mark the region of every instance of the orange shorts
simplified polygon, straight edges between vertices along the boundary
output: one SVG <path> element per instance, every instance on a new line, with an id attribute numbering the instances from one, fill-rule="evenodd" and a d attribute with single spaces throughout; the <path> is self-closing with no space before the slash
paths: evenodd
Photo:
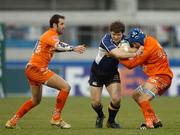
<path id="1" fill-rule="evenodd" d="M 170 87 L 172 80 L 172 78 L 166 75 L 157 75 L 155 76 L 149 77 L 147 80 L 147 82 L 152 84 L 157 88 L 159 96 L 160 95 L 161 95 Z"/>
<path id="2" fill-rule="evenodd" d="M 53 76 L 55 73 L 50 70 L 47 68 L 40 68 L 33 65 L 27 65 L 26 70 L 25 68 L 25 73 L 28 80 L 31 85 L 35 85 L 38 86 L 45 83 L 48 79 L 49 81 L 49 78 Z"/>

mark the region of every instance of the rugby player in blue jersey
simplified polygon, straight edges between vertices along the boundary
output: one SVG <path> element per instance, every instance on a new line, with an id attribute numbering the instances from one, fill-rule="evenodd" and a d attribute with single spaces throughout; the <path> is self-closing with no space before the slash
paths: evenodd
<path id="1" fill-rule="evenodd" d="M 90 74 L 89 85 L 90 83 L 91 101 L 92 107 L 97 114 L 96 125 L 95 123 L 96 128 L 102 128 L 103 126 L 103 121 L 105 117 L 104 113 L 103 112 L 103 106 L 101 102 L 101 96 L 103 88 L 103 86 L 105 86 L 111 98 L 108 109 L 109 114 L 106 125 L 109 128 L 120 128 L 120 124 L 115 121 L 115 118 L 120 108 L 121 97 L 120 92 L 121 91 L 120 84 L 120 78 L 118 70 L 119 59 L 123 59 L 135 57 L 137 55 L 141 54 L 143 51 L 143 47 L 137 50 L 133 48 L 129 48 L 129 51 L 123 49 L 118 47 L 119 43 L 124 39 L 125 26 L 122 22 L 118 21 L 116 21 L 110 24 L 110 32 L 105 34 L 102 38 L 99 47 L 98 53 L 92 65 Z"/>

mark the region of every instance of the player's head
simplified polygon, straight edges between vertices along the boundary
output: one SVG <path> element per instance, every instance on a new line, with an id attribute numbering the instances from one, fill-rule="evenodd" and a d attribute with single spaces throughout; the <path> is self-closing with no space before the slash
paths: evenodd
<path id="1" fill-rule="evenodd" d="M 137 28 L 132 28 L 128 33 L 127 37 L 124 39 L 127 39 L 130 44 L 137 43 L 141 44 L 139 45 L 144 45 L 144 39 L 146 36 L 142 31 L 141 29 Z"/>
<path id="2" fill-rule="evenodd" d="M 118 21 L 114 21 L 116 22 L 111 23 L 110 28 L 111 35 L 113 42 L 118 43 L 119 43 L 123 36 L 123 34 L 125 31 L 125 26 L 122 22 Z"/>
<path id="3" fill-rule="evenodd" d="M 56 31 L 60 34 L 62 34 L 64 30 L 65 24 L 64 23 L 65 17 L 61 15 L 56 14 L 54 15 L 50 18 L 49 24 L 50 28 L 52 28 L 56 29 Z"/>

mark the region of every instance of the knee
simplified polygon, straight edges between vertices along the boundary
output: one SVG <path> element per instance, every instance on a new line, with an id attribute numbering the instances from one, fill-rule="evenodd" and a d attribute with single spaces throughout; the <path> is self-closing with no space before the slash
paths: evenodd
<path id="1" fill-rule="evenodd" d="M 68 84 L 67 88 L 69 92 L 71 90 L 71 86 Z"/>
<path id="2" fill-rule="evenodd" d="M 71 90 L 71 86 L 67 83 L 66 82 L 65 87 L 64 89 L 69 92 Z"/>
<path id="3" fill-rule="evenodd" d="M 143 101 L 148 101 L 149 100 L 145 94 L 143 93 L 139 94 L 141 93 L 135 92 L 132 94 L 132 98 L 133 98 L 135 102 L 139 103 Z"/>
<path id="4" fill-rule="evenodd" d="M 59 88 L 61 90 L 65 91 L 70 92 L 71 88 L 71 86 L 67 83 L 65 83 L 64 86 Z"/>
<path id="5" fill-rule="evenodd" d="M 120 105 L 121 99 L 121 97 L 119 96 L 112 96 L 112 103 L 115 105 Z"/>

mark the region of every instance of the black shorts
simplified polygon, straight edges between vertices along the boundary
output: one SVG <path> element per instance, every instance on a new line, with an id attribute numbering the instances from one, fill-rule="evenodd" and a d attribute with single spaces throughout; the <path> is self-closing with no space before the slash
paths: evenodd
<path id="1" fill-rule="evenodd" d="M 90 86 L 101 87 L 103 87 L 103 85 L 108 86 L 110 84 L 115 82 L 120 83 L 120 76 L 118 70 L 119 69 L 114 70 L 111 72 L 107 72 L 100 70 L 97 66 L 93 64 L 91 68 L 90 76 L 89 81 Z"/>

